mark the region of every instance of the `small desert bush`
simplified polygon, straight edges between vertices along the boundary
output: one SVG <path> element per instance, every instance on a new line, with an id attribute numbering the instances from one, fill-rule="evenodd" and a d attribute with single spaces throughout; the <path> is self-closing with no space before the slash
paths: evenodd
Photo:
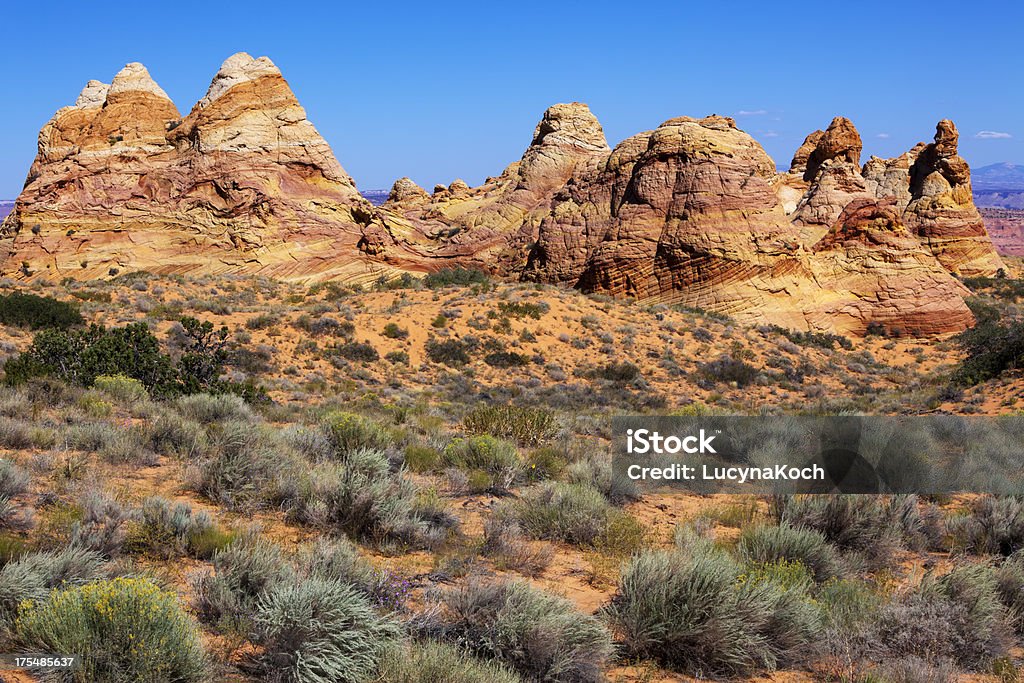
<path id="1" fill-rule="evenodd" d="M 974 670 L 985 668 L 993 659 L 1005 655 L 1010 631 L 1005 608 L 1000 601 L 996 576 L 990 567 L 983 565 L 963 565 L 938 578 L 929 577 L 917 588 L 899 597 L 880 611 L 874 627 L 871 650 L 889 659 L 912 656 L 931 662 L 946 660 L 955 662 L 962 667 Z"/>
<path id="2" fill-rule="evenodd" d="M 777 526 L 769 526 L 757 525 L 744 529 L 740 536 L 737 547 L 738 555 L 748 563 L 763 564 L 775 563 L 781 561 L 798 562 L 805 566 L 813 575 L 816 581 L 824 581 L 839 576 L 842 572 L 842 564 L 839 555 L 820 533 L 811 529 L 794 528 L 784 524 Z"/>
<path id="3" fill-rule="evenodd" d="M 453 439 L 443 450 L 443 459 L 445 464 L 469 471 L 472 488 L 476 491 L 491 491 L 495 493 L 506 493 L 523 472 L 524 464 L 515 446 L 509 442 L 487 435 L 480 435 Z"/>
<path id="4" fill-rule="evenodd" d="M 132 550 L 167 559 L 187 555 L 202 559 L 208 558 L 231 542 L 233 535 L 219 527 L 206 511 L 194 512 L 187 503 L 173 504 L 163 497 L 150 497 L 143 502 L 138 521 L 133 525 L 127 541 Z"/>
<path id="5" fill-rule="evenodd" d="M 394 438 L 388 430 L 371 420 L 355 414 L 344 412 L 330 412 L 322 419 L 322 427 L 335 451 L 337 457 L 343 457 L 348 453 L 362 449 L 386 449 L 394 443 Z"/>
<path id="6" fill-rule="evenodd" d="M 448 286 L 456 285 L 463 286 L 468 285 L 485 284 L 489 281 L 489 277 L 485 272 L 478 270 L 458 268 L 440 270 L 425 276 L 422 281 L 424 286 L 430 289 L 437 289 Z"/>
<path id="7" fill-rule="evenodd" d="M 496 568 L 515 571 L 527 576 L 538 576 L 550 565 L 554 554 L 553 548 L 548 544 L 541 544 L 531 541 L 515 519 L 498 515 L 491 515 L 484 521 L 484 544 L 482 549 L 484 554 L 494 559 Z"/>
<path id="8" fill-rule="evenodd" d="M 175 406 L 183 417 L 205 425 L 230 421 L 249 421 L 254 419 L 253 412 L 241 397 L 231 394 L 195 394 L 178 398 L 175 402 Z"/>
<path id="9" fill-rule="evenodd" d="M 758 370 L 744 360 L 725 355 L 716 360 L 700 364 L 697 369 L 698 374 L 705 380 L 711 383 L 726 383 L 733 384 L 742 389 L 754 382 L 758 374 Z"/>
<path id="10" fill-rule="evenodd" d="M 437 469 L 442 460 L 442 453 L 435 448 L 417 445 L 407 445 L 404 456 L 404 462 L 406 467 L 414 472 L 428 472 Z"/>
<path id="11" fill-rule="evenodd" d="M 282 582 L 271 588 L 259 599 L 254 616 L 255 638 L 261 649 L 258 660 L 265 673 L 284 683 L 356 683 L 367 680 L 376 670 L 387 649 L 395 645 L 402 633 L 397 624 L 377 614 L 363 595 L 350 586 L 338 581 L 312 578 L 296 582 Z"/>
<path id="12" fill-rule="evenodd" d="M 514 519 L 529 536 L 547 540 L 558 540 L 577 545 L 596 547 L 626 554 L 644 545 L 645 530 L 639 522 L 613 505 L 597 490 L 587 485 L 546 482 L 528 490 L 517 500 L 497 510 L 494 514 Z"/>
<path id="13" fill-rule="evenodd" d="M 94 387 L 122 403 L 131 404 L 147 399 L 148 393 L 144 385 L 139 380 L 121 375 L 99 375 L 94 382 Z"/>
<path id="14" fill-rule="evenodd" d="M 550 447 L 543 447 L 530 452 L 527 457 L 527 474 L 530 481 L 534 482 L 558 478 L 568 465 L 567 456 L 561 449 Z"/>
<path id="15" fill-rule="evenodd" d="M 368 342 L 349 341 L 335 346 L 331 350 L 347 360 L 362 362 L 374 362 L 380 359 L 380 355 L 373 345 Z"/>
<path id="16" fill-rule="evenodd" d="M 543 408 L 530 408 L 511 405 L 481 405 L 470 411 L 463 419 L 463 425 L 469 434 L 486 434 L 515 441 L 524 446 L 533 446 L 541 444 L 549 440 L 557 430 L 557 421 L 551 411 Z"/>
<path id="17" fill-rule="evenodd" d="M 531 357 L 517 352 L 503 351 L 496 351 L 486 355 L 483 360 L 488 366 L 505 369 L 515 367 L 525 367 L 531 363 Z"/>
<path id="18" fill-rule="evenodd" d="M 0 500 L 5 505 L 13 498 L 27 491 L 30 484 L 30 477 L 28 473 L 10 460 L 0 458 Z"/>
<path id="19" fill-rule="evenodd" d="M 997 498 L 990 496 L 983 496 L 972 501 L 967 514 L 954 516 L 949 522 L 950 532 L 954 546 L 975 554 L 995 554 L 1009 556 L 1024 548 L 1024 500 L 1014 497 Z"/>
<path id="20" fill-rule="evenodd" d="M 191 487 L 211 500 L 230 508 L 241 508 L 265 504 L 286 472 L 303 470 L 298 457 L 281 448 L 271 431 L 250 422 L 227 422 L 211 436 L 207 452 L 196 464 L 190 474 Z"/>
<path id="21" fill-rule="evenodd" d="M 194 460 L 206 452 L 209 442 L 207 432 L 203 425 L 196 421 L 169 410 L 160 410 L 152 422 L 149 432 L 149 447 L 156 453 L 183 458 L 188 461 Z"/>
<path id="22" fill-rule="evenodd" d="M 131 512 L 114 499 L 99 492 L 91 491 L 86 493 L 81 502 L 81 518 L 73 523 L 71 531 L 71 546 L 94 551 L 106 557 L 111 558 L 119 554 L 126 537 L 127 528 L 132 516 Z"/>
<path id="23" fill-rule="evenodd" d="M 900 547 L 904 530 L 889 501 L 879 496 L 859 495 L 810 496 L 787 496 L 776 499 L 774 507 L 777 520 L 791 527 L 816 531 L 849 559 L 853 565 L 863 561 L 870 568 L 880 568 L 889 564 L 895 551 Z"/>
<path id="24" fill-rule="evenodd" d="M 465 586 L 445 593 L 437 609 L 424 618 L 422 626 L 428 634 L 463 645 L 481 657 L 496 659 L 512 667 L 527 679 L 539 681 L 587 683 L 603 680 L 602 670 L 612 651 L 611 635 L 599 620 L 579 611 L 566 599 L 543 592 L 524 583 L 514 582 L 484 583 L 473 581 Z"/>
<path id="25" fill-rule="evenodd" d="M 266 540 L 244 538 L 215 553 L 212 559 L 213 573 L 201 576 L 196 580 L 197 610 L 201 620 L 222 631 L 248 632 L 260 597 L 275 586 L 295 579 L 295 569 L 286 559 L 279 547 Z"/>
<path id="26" fill-rule="evenodd" d="M 0 295 L 0 324 L 12 326 L 26 327 L 35 330 L 46 328 L 66 329 L 70 327 L 84 324 L 84 320 L 75 305 L 47 297 L 18 292 Z"/>
<path id="27" fill-rule="evenodd" d="M 512 318 L 522 318 L 527 317 L 538 320 L 550 309 L 549 305 L 545 302 L 510 301 L 512 302 L 500 302 L 498 306 L 500 314 Z"/>
<path id="28" fill-rule="evenodd" d="M 641 372 L 639 367 L 632 363 L 626 361 L 619 363 L 611 363 L 593 370 L 592 376 L 596 378 L 605 380 L 620 384 L 627 384 L 641 378 Z"/>
<path id="29" fill-rule="evenodd" d="M 395 323 L 389 323 L 385 325 L 382 333 L 385 337 L 393 339 L 404 339 L 408 338 L 409 334 L 407 329 L 401 327 Z"/>
<path id="30" fill-rule="evenodd" d="M 371 564 L 360 556 L 356 547 L 346 539 L 320 539 L 299 554 L 299 569 L 304 576 L 338 581 L 351 586 L 367 598 L 374 607 L 393 612 L 403 610 L 410 589 L 408 581 L 386 570 L 375 569 Z"/>
<path id="31" fill-rule="evenodd" d="M 12 450 L 23 450 L 36 447 L 46 447 L 52 444 L 53 438 L 48 430 L 25 421 L 6 417 L 0 417 L 0 447 Z"/>
<path id="32" fill-rule="evenodd" d="M 793 343 L 801 346 L 816 347 L 830 350 L 838 346 L 845 350 L 849 350 L 853 348 L 852 342 L 846 337 L 829 333 L 822 333 L 810 331 L 801 331 L 784 328 L 777 326 L 768 326 L 764 331 L 778 333 Z"/>
<path id="33" fill-rule="evenodd" d="M 174 594 L 163 590 L 148 580 L 124 577 L 57 590 L 42 601 L 24 603 L 19 610 L 15 626 L 16 636 L 23 647 L 43 652 L 82 654 L 81 663 L 64 680 L 84 683 L 95 681 L 129 682 L 134 681 L 177 681 L 182 683 L 205 680 L 206 657 L 196 625 L 183 610 Z"/>
<path id="34" fill-rule="evenodd" d="M 385 655 L 380 667 L 379 679 L 382 683 L 522 683 L 522 679 L 511 670 L 499 664 L 481 660 L 454 646 L 439 642 L 428 640 L 423 642 L 416 642 L 404 647 L 391 648 Z"/>
<path id="35" fill-rule="evenodd" d="M 5 622 L 13 619 L 20 603 L 27 600 L 37 601 L 44 600 L 51 590 L 66 585 L 75 585 L 93 580 L 101 574 L 102 557 L 93 551 L 71 547 L 56 551 L 49 551 L 26 554 L 4 566 L 0 571 L 0 616 Z M 62 652 L 78 652 L 66 650 Z"/>
<path id="36" fill-rule="evenodd" d="M 994 574 L 999 598 L 1007 611 L 1007 619 L 1009 624 L 1018 635 L 1024 635 L 1024 556 L 1019 551 L 1004 561 L 995 568 Z"/>
<path id="37" fill-rule="evenodd" d="M 441 542 L 455 522 L 444 510 L 439 500 L 427 501 L 419 495 L 416 485 L 402 473 L 390 473 L 388 460 L 381 451 L 361 449 L 349 453 L 343 461 L 324 462 L 315 466 L 308 476 L 297 483 L 286 503 L 291 516 L 301 522 L 347 534 L 353 537 L 384 545 L 427 546 Z"/>
<path id="38" fill-rule="evenodd" d="M 700 540 L 689 550 L 647 552 L 637 556 L 623 570 L 618 590 L 605 611 L 614 628 L 622 635 L 627 654 L 649 658 L 668 668 L 701 676 L 737 675 L 810 661 L 821 624 L 820 613 L 802 585 L 785 585 L 769 572 L 744 573 L 743 567 L 725 553 Z"/>
<path id="39" fill-rule="evenodd" d="M 466 342 L 456 339 L 450 339 L 438 340 L 432 337 L 425 342 L 425 351 L 430 361 L 454 367 L 460 367 L 469 363 L 471 359 L 469 353 L 471 348 Z"/>

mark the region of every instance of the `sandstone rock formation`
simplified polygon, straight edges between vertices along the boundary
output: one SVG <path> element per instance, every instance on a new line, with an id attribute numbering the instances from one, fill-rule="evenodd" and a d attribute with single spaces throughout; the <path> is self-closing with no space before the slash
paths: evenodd
<path id="1" fill-rule="evenodd" d="M 325 277 L 370 278 L 376 268 L 357 258 L 337 258 L 339 254 L 355 253 L 372 208 L 363 200 L 321 136 L 315 130 L 276 67 L 267 59 L 238 54 L 225 61 L 204 97 L 183 120 L 172 102 L 140 64 L 128 64 L 109 86 L 90 80 L 74 106 L 61 109 L 40 133 L 38 154 L 18 203 L 2 229 L 3 271 L 24 276 L 95 277 L 136 269 L 164 272 L 252 272 L 278 277 Z"/>
<path id="2" fill-rule="evenodd" d="M 181 273 L 255 273 L 284 279 L 369 281 L 407 271 L 421 272 L 455 266 L 483 268 L 494 274 L 727 313 L 744 322 L 768 322 L 794 328 L 860 333 L 872 325 L 919 335 L 959 330 L 972 322 L 957 275 L 994 274 L 1001 266 L 971 199 L 970 171 L 957 152 L 957 131 L 950 121 L 940 121 L 935 138 L 894 159 L 871 159 L 861 168 L 862 141 L 853 124 L 842 116 L 807 138 L 794 155 L 790 172 L 781 174 L 759 144 L 727 117 L 676 118 L 609 148 L 600 124 L 584 103 L 558 104 L 546 110 L 521 158 L 477 188 L 457 179 L 428 193 L 406 177 L 396 182 L 381 208 L 366 202 L 304 112 L 277 68 L 267 59 L 238 54 L 225 61 L 205 95 L 184 118 L 140 64 L 129 64 L 109 86 L 90 80 L 74 105 L 60 110 L 40 133 L 39 150 L 24 191 L 0 232 L 0 272 L 18 277 L 96 277 L 134 269 Z"/>

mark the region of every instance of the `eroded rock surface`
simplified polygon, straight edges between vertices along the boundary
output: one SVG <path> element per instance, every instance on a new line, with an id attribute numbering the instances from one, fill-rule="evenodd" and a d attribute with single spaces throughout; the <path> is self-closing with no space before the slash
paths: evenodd
<path id="1" fill-rule="evenodd" d="M 135 269 L 181 273 L 256 273 L 284 279 L 369 281 L 406 271 L 421 272 L 454 266 L 483 268 L 498 276 L 558 284 L 653 302 L 680 304 L 728 314 L 744 322 L 768 322 L 794 328 L 860 333 L 872 326 L 919 335 L 961 330 L 972 322 L 957 275 L 994 274 L 1001 266 L 972 201 L 969 166 L 958 156 L 956 127 L 940 121 L 934 140 L 893 159 L 871 158 L 861 167 L 862 140 L 850 120 L 837 116 L 827 129 L 810 134 L 794 155 L 790 171 L 780 174 L 760 145 L 727 117 L 675 118 L 609 148 L 601 125 L 584 103 L 558 104 L 546 110 L 521 158 L 476 188 L 457 179 L 428 193 L 406 177 L 396 182 L 382 208 L 366 203 L 271 61 L 241 53 L 226 60 L 206 93 L 184 118 L 142 65 L 130 64 L 108 85 L 90 80 L 73 106 L 61 109 L 40 133 L 38 154 L 23 192 L 0 234 L 0 270 L 17 277 L 98 277 Z"/>

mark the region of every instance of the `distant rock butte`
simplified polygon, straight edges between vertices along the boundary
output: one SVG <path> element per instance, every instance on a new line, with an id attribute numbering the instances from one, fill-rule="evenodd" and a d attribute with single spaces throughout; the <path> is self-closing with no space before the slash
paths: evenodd
<path id="1" fill-rule="evenodd" d="M 269 59 L 238 54 L 225 61 L 206 94 L 184 118 L 140 64 L 128 64 L 109 85 L 90 80 L 73 106 L 60 109 L 40 133 L 39 150 L 24 189 L 0 233 L 0 272 L 18 278 L 100 277 L 140 269 L 164 273 L 248 273 L 299 281 L 334 279 L 361 282 L 455 266 L 483 268 L 496 275 L 727 313 L 742 322 L 767 322 L 793 328 L 861 333 L 873 324 L 915 335 L 961 330 L 973 321 L 964 301 L 967 291 L 953 275 L 993 274 L 1002 267 L 971 198 L 970 170 L 957 153 L 958 132 L 950 121 L 940 121 L 934 140 L 893 159 L 871 158 L 861 167 L 862 141 L 851 121 L 838 116 L 826 130 L 813 132 L 794 155 L 790 172 L 780 174 L 759 144 L 726 117 L 676 118 L 609 148 L 599 122 L 583 103 L 558 104 L 545 111 L 521 159 L 475 188 L 458 179 L 429 192 L 407 178 L 398 179 L 380 208 L 364 200 Z"/>

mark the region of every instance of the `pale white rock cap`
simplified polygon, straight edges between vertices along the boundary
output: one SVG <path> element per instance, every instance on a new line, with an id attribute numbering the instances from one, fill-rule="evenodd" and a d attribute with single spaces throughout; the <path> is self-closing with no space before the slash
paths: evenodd
<path id="1" fill-rule="evenodd" d="M 96 80 L 90 80 L 83 89 L 75 102 L 75 106 L 79 108 L 93 108 L 103 106 L 111 86 L 100 81 Z"/>
<path id="2" fill-rule="evenodd" d="M 205 107 L 214 101 L 236 85 L 265 76 L 280 76 L 281 72 L 268 57 L 262 57 L 255 59 L 245 52 L 239 52 L 226 59 L 213 79 L 207 93 L 197 104 L 201 107 Z"/>
<path id="3" fill-rule="evenodd" d="M 134 62 L 126 65 L 114 78 L 109 88 L 109 94 L 114 94 L 135 91 L 146 92 L 165 99 L 170 100 L 168 96 L 151 77 L 147 69 L 140 63 Z"/>

